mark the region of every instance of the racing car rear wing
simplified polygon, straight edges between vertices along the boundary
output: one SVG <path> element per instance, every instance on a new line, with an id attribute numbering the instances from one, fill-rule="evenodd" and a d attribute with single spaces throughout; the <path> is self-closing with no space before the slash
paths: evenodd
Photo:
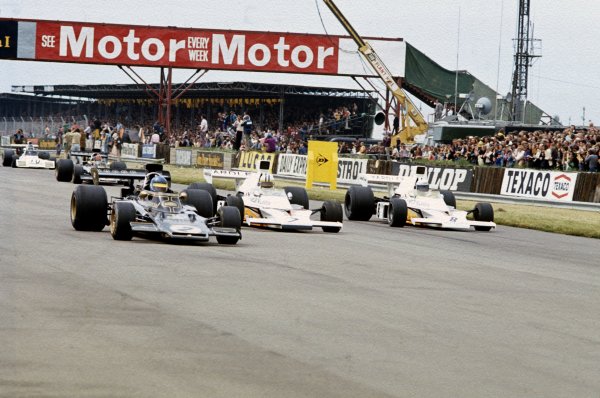
<path id="1" fill-rule="evenodd" d="M 212 184 L 214 178 L 231 179 L 235 180 L 236 189 L 246 180 L 248 176 L 254 174 L 253 172 L 241 171 L 235 171 L 215 169 L 204 169 L 204 177 L 207 182 Z"/>
<path id="2" fill-rule="evenodd" d="M 415 173 L 409 176 L 391 175 L 367 174 L 360 174 L 357 179 L 358 183 L 363 186 L 368 186 L 370 183 L 386 185 L 388 191 L 391 196 L 398 192 L 397 187 L 402 191 L 410 192 L 418 181 L 423 180 L 428 181 L 427 167 L 423 166 L 417 166 Z"/>

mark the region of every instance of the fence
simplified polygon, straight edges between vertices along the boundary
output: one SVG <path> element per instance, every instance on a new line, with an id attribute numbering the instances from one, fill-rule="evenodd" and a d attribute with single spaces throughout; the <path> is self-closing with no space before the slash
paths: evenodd
<path id="1" fill-rule="evenodd" d="M 44 135 L 47 126 L 49 129 L 49 134 L 54 136 L 59 129 L 65 125 L 77 124 L 83 128 L 89 124 L 87 116 L 85 115 L 78 117 L 73 116 L 69 117 L 41 117 L 37 118 L 29 117 L 2 117 L 0 120 L 0 135 L 6 136 L 14 134 L 19 128 L 23 131 L 26 137 L 40 137 Z"/>

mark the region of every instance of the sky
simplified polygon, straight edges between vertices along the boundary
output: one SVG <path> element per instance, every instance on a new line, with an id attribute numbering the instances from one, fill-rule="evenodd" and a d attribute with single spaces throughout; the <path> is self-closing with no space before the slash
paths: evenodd
<path id="1" fill-rule="evenodd" d="M 513 66 L 513 39 L 516 35 L 519 0 L 376 0 L 335 0 L 336 4 L 361 36 L 402 38 L 448 69 L 466 70 L 500 93 L 510 92 Z M 194 1 L 190 0 L 100 1 L 72 0 L 40 1 L 36 0 L 0 0 L 0 17 L 77 21 L 162 26 L 313 33 L 347 34 L 321 0 L 217 0 Z M 600 74 L 597 70 L 600 63 L 600 25 L 597 21 L 600 11 L 600 0 L 531 0 L 531 20 L 534 25 L 534 37 L 541 40 L 540 56 L 529 71 L 529 99 L 551 116 L 558 116 L 563 124 L 600 123 Z M 128 77 L 115 66 L 102 66 L 23 61 L 0 61 L 0 92 L 10 92 L 12 85 L 81 84 L 106 84 L 131 83 Z M 340 77 L 210 71 L 201 81 L 252 81 L 340 87 L 357 87 L 349 77 Z M 150 68 L 136 68 L 150 82 L 158 82 L 158 70 Z M 181 70 L 175 73 L 175 81 L 185 81 L 191 71 Z M 420 104 L 425 115 L 433 113 L 429 107 Z M 317 10 L 317 5 L 323 18 L 322 25 Z"/>

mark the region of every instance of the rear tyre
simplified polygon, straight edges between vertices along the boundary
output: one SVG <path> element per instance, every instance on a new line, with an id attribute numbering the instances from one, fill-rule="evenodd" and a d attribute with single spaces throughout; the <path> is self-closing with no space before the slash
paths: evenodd
<path id="1" fill-rule="evenodd" d="M 348 190 L 345 196 L 345 206 L 346 216 L 349 220 L 362 221 L 368 221 L 374 212 L 375 201 L 373 193 L 370 187 L 355 186 L 351 186 Z"/>
<path id="2" fill-rule="evenodd" d="M 82 231 L 101 231 L 107 223 L 107 199 L 106 192 L 103 187 L 97 186 L 91 186 L 81 185 L 76 187 L 71 198 L 71 209 L 70 214 L 71 218 L 71 222 L 75 230 Z"/>
<path id="3" fill-rule="evenodd" d="M 306 189 L 299 187 L 287 187 L 283 187 L 289 199 L 291 193 L 291 199 L 289 200 L 291 204 L 300 205 L 305 209 L 309 209 L 309 200 L 308 195 Z"/>
<path id="4" fill-rule="evenodd" d="M 127 166 L 125 162 L 119 161 L 114 161 L 110 163 L 109 169 L 112 170 L 123 170 L 127 169 Z"/>
<path id="5" fill-rule="evenodd" d="M 229 206 L 236 207 L 240 213 L 240 219 L 241 223 L 243 223 L 245 215 L 245 207 L 244 203 L 243 198 L 235 195 L 230 195 L 226 197 L 225 202 L 226 200 L 226 205 Z"/>
<path id="6" fill-rule="evenodd" d="M 83 173 L 83 166 L 79 165 L 74 165 L 73 169 L 72 180 L 73 184 L 81 184 L 82 182 L 81 176 Z"/>
<path id="7" fill-rule="evenodd" d="M 48 152 L 42 151 L 40 152 L 38 152 L 38 157 L 41 159 L 45 160 L 49 160 L 50 158 L 50 154 Z"/>
<path id="8" fill-rule="evenodd" d="M 111 214 L 111 221 L 110 228 L 111 234 L 114 240 L 131 240 L 133 236 L 133 232 L 130 223 L 136 220 L 136 211 L 134 205 L 128 202 L 115 202 L 113 210 Z"/>
<path id="9" fill-rule="evenodd" d="M 206 183 L 197 182 L 189 185 L 187 189 L 195 189 L 207 191 L 210 194 L 213 201 L 213 214 L 216 214 L 217 210 L 217 206 L 218 198 L 217 192 L 215 188 L 212 184 L 208 183 Z"/>
<path id="10" fill-rule="evenodd" d="M 388 213 L 388 224 L 392 227 L 404 227 L 406 224 L 408 213 L 408 209 L 406 201 L 403 199 L 395 197 L 390 198 Z"/>
<path id="11" fill-rule="evenodd" d="M 74 165 L 72 160 L 68 159 L 59 159 L 56 164 L 56 168 L 55 172 L 57 181 L 64 182 L 68 182 L 72 181 L 73 177 Z"/>
<path id="12" fill-rule="evenodd" d="M 343 222 L 343 211 L 342 206 L 338 202 L 332 201 L 325 201 L 322 206 L 320 214 L 320 220 L 330 222 Z M 336 233 L 340 231 L 342 227 L 322 227 L 322 231 L 330 233 Z"/>
<path id="13" fill-rule="evenodd" d="M 494 212 L 492 204 L 483 202 L 485 203 L 478 203 L 476 204 L 473 212 L 473 216 L 476 221 L 494 222 Z M 475 226 L 475 230 L 480 231 L 490 231 L 492 227 L 486 226 Z"/>
<path id="14" fill-rule="evenodd" d="M 14 154 L 15 153 L 11 150 L 4 150 L 3 157 L 3 161 L 2 165 L 5 167 L 8 167 L 12 165 L 12 161 Z"/>
<path id="15" fill-rule="evenodd" d="M 220 226 L 226 228 L 235 228 L 238 232 L 241 227 L 241 217 L 237 208 L 233 206 L 222 206 L 218 211 L 219 216 L 221 224 Z M 227 244 L 231 245 L 235 244 L 239 241 L 240 237 L 238 236 L 217 236 L 216 239 L 219 244 Z"/>
<path id="16" fill-rule="evenodd" d="M 213 208 L 213 200 L 209 192 L 204 190 L 198 189 L 189 189 L 182 191 L 187 194 L 187 198 L 185 200 L 185 204 L 193 206 L 196 208 L 196 212 L 202 217 L 207 218 L 213 217 L 214 213 Z"/>
<path id="17" fill-rule="evenodd" d="M 440 191 L 441 195 L 442 194 L 444 201 L 445 202 L 447 206 L 452 206 L 450 207 L 456 208 L 456 199 L 452 191 Z"/>
<path id="18" fill-rule="evenodd" d="M 17 156 L 15 155 L 16 156 L 12 156 L 11 163 L 11 167 L 13 168 L 17 168 Z"/>

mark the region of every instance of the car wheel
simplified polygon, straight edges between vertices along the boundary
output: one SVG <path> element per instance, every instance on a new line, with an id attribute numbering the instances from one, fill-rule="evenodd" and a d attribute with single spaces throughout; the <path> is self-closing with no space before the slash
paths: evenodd
<path id="1" fill-rule="evenodd" d="M 446 205 L 451 207 L 456 208 L 456 199 L 453 193 L 454 192 L 449 191 L 445 190 L 447 191 L 440 191 L 443 197 L 443 199 Z"/>
<path id="2" fill-rule="evenodd" d="M 72 180 L 73 184 L 81 184 L 82 182 L 81 176 L 83 173 L 83 166 L 79 165 L 74 165 L 73 170 Z"/>
<path id="3" fill-rule="evenodd" d="M 12 165 L 12 161 L 14 156 L 14 151 L 10 150 L 4 150 L 3 157 L 3 162 L 2 164 L 4 167 L 8 167 Z"/>
<path id="4" fill-rule="evenodd" d="M 74 165 L 72 160 L 68 159 L 61 159 L 57 161 L 56 168 L 55 172 L 57 181 L 64 182 L 70 182 L 73 178 Z"/>
<path id="5" fill-rule="evenodd" d="M 48 160 L 50 159 L 50 155 L 49 153 L 44 151 L 41 151 L 37 153 L 39 158 L 44 160 Z"/>
<path id="6" fill-rule="evenodd" d="M 183 191 L 186 195 L 185 203 L 195 207 L 197 212 L 200 216 L 205 218 L 209 218 L 214 216 L 213 205 L 213 200 L 209 192 L 205 190 L 197 189 L 188 189 Z"/>
<path id="7" fill-rule="evenodd" d="M 320 220 L 330 222 L 343 222 L 343 211 L 342 206 L 338 202 L 332 201 L 325 201 L 322 206 L 320 213 Z M 341 227 L 322 227 L 323 232 L 336 233 L 341 230 Z"/>
<path id="8" fill-rule="evenodd" d="M 111 221 L 110 228 L 111 234 L 114 240 L 131 240 L 133 236 L 133 232 L 130 223 L 136 220 L 136 211 L 134 205 L 128 202 L 115 202 L 111 215 Z"/>
<path id="9" fill-rule="evenodd" d="M 197 182 L 189 185 L 188 185 L 187 189 L 195 189 L 207 191 L 211 196 L 213 203 L 213 214 L 216 214 L 217 209 L 218 195 L 216 190 L 212 183 L 208 183 Z"/>
<path id="10" fill-rule="evenodd" d="M 349 220 L 364 221 L 368 221 L 374 212 L 375 199 L 372 191 L 370 187 L 355 186 L 351 186 L 346 193 L 345 198 L 345 206 L 346 216 Z"/>
<path id="11" fill-rule="evenodd" d="M 229 206 L 236 207 L 240 213 L 240 217 L 241 223 L 243 223 L 245 215 L 245 207 L 244 203 L 243 198 L 235 195 L 228 195 L 225 200 L 226 200 L 226 205 Z"/>
<path id="12" fill-rule="evenodd" d="M 406 224 L 408 213 L 408 209 L 406 201 L 403 199 L 395 197 L 390 198 L 388 213 L 388 224 L 392 227 L 404 227 Z"/>
<path id="13" fill-rule="evenodd" d="M 485 203 L 477 203 L 473 211 L 473 216 L 476 221 L 494 222 L 494 212 L 492 204 L 483 202 Z M 475 226 L 475 230 L 480 231 L 490 231 L 492 227 L 486 226 Z"/>
<path id="14" fill-rule="evenodd" d="M 309 209 L 309 200 L 307 192 L 305 188 L 299 187 L 293 187 L 289 186 L 284 188 L 288 199 L 291 193 L 291 199 L 289 199 L 290 203 L 293 204 L 302 206 L 305 209 Z"/>
<path id="15" fill-rule="evenodd" d="M 71 222 L 74 228 L 79 231 L 101 231 L 107 223 L 107 197 L 106 192 L 103 187 L 97 186 L 93 186 L 79 185 L 74 191 L 71 198 L 71 209 L 70 214 L 71 218 Z"/>
<path id="16" fill-rule="evenodd" d="M 110 163 L 109 168 L 111 170 L 126 170 L 127 168 L 127 166 L 125 162 L 119 161 L 114 161 Z"/>
<path id="17" fill-rule="evenodd" d="M 235 228 L 238 232 L 241 227 L 241 217 L 237 208 L 233 206 L 223 206 L 218 210 L 218 214 L 220 219 L 220 226 L 226 228 Z M 238 236 L 217 236 L 216 239 L 219 244 L 227 244 L 231 245 L 235 244 L 239 241 L 240 237 Z"/>

